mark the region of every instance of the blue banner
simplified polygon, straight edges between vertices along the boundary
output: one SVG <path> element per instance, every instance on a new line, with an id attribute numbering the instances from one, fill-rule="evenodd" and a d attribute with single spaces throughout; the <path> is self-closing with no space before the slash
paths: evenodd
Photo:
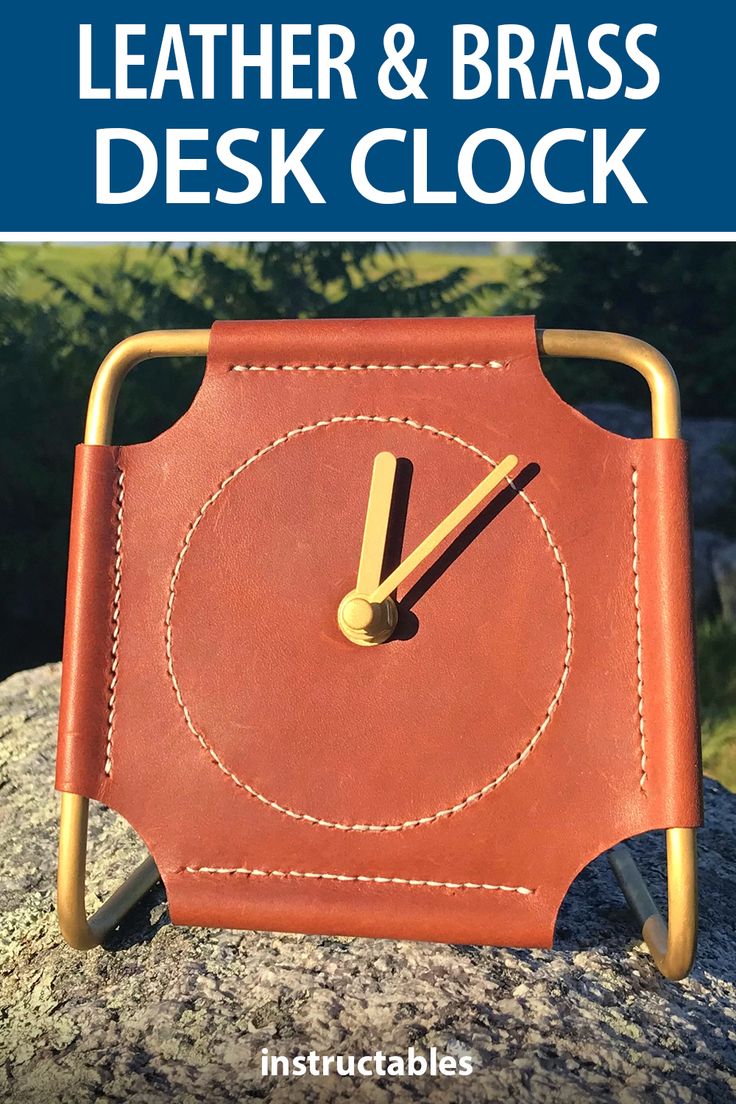
<path id="1" fill-rule="evenodd" d="M 454 235 L 547 237 L 552 234 L 735 233 L 732 53 L 736 11 L 707 1 L 693 9 L 652 0 L 612 0 L 607 5 L 461 2 L 437 7 L 419 2 L 346 4 L 142 2 L 120 4 L 7 5 L 0 47 L 4 166 L 0 179 L 0 235 L 214 237 Z"/>

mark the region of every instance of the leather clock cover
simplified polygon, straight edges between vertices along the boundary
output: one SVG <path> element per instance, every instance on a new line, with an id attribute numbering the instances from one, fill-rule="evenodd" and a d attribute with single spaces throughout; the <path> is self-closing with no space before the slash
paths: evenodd
<path id="1" fill-rule="evenodd" d="M 690 546 L 686 446 L 681 440 L 624 440 L 592 424 L 560 399 L 541 374 L 532 318 L 497 319 L 246 322 L 214 325 L 204 382 L 190 410 L 160 438 L 132 447 L 79 446 L 76 459 L 57 777 L 58 788 L 95 798 L 121 812 L 142 836 L 160 868 L 174 923 L 520 945 L 549 945 L 564 892 L 585 863 L 620 840 L 649 829 L 699 825 L 701 814 L 690 585 Z M 520 462 L 510 481 L 398 591 L 400 618 L 395 638 L 375 648 L 356 647 L 337 628 L 336 606 L 355 583 L 373 457 L 384 449 L 400 458 L 389 554 L 396 564 L 510 451 Z"/>

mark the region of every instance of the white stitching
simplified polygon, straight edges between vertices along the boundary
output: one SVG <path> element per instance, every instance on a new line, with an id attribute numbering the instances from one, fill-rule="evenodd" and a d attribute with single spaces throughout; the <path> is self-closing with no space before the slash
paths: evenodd
<path id="1" fill-rule="evenodd" d="M 363 421 L 404 425 L 455 441 L 495 468 L 496 463 L 486 454 L 462 438 L 427 424 L 423 425 L 409 418 L 360 414 L 337 416 L 294 429 L 263 447 L 232 471 L 205 502 L 187 532 L 171 577 L 165 620 L 165 645 L 170 679 L 188 728 L 221 771 L 237 786 L 265 805 L 295 820 L 303 820 L 318 826 L 344 831 L 393 832 L 429 824 L 458 813 L 485 796 L 509 777 L 529 756 L 546 730 L 559 701 L 568 678 L 572 654 L 573 632 L 573 614 L 571 593 L 567 569 L 545 519 L 525 493 L 507 476 L 506 483 L 514 488 L 538 520 L 560 569 L 564 589 L 566 613 L 566 651 L 559 683 L 542 721 L 530 741 L 498 776 L 454 805 L 430 815 L 395 824 L 348 824 L 330 821 L 280 805 L 243 781 L 225 765 L 195 726 L 181 692 L 174 669 L 172 650 L 172 615 L 177 583 L 183 561 L 194 534 L 210 506 L 214 504 L 229 484 L 249 466 L 274 449 L 299 435 L 335 424 Z"/>
<path id="2" fill-rule="evenodd" d="M 536 890 L 523 886 L 513 886 L 466 882 L 462 883 L 380 876 L 351 875 L 294 871 L 265 870 L 242 868 L 222 868 L 186 866 L 174 873 L 225 875 L 223 876 L 242 875 L 248 877 L 266 877 L 329 880 L 328 881 L 399 885 L 413 887 L 420 887 L 496 891 L 516 893 L 522 895 L 532 895 Z"/>
<path id="3" fill-rule="evenodd" d="M 120 468 L 117 481 L 118 488 L 117 497 L 117 524 L 115 550 L 114 581 L 114 590 L 112 608 L 111 676 L 109 685 L 107 742 L 106 747 L 105 774 L 110 777 L 112 768 L 112 752 L 113 730 L 116 706 L 116 691 L 118 675 L 120 624 L 120 608 L 122 565 L 122 532 L 124 497 L 124 472 Z"/>
<path id="4" fill-rule="evenodd" d="M 637 669 L 637 687 L 640 745 L 641 756 L 640 761 L 641 772 L 640 785 L 642 792 L 646 793 L 647 773 L 646 734 L 645 729 L 643 692 L 642 639 L 639 575 L 638 571 L 639 555 L 638 528 L 638 472 L 635 467 L 632 471 L 632 512 L 634 600 L 636 619 Z"/>
<path id="5" fill-rule="evenodd" d="M 336 364 L 324 365 L 320 364 L 308 365 L 232 365 L 229 371 L 240 372 L 303 372 L 320 371 L 324 372 L 383 371 L 444 371 L 462 369 L 504 368 L 504 364 L 499 361 L 489 361 L 484 363 L 474 362 L 437 365 L 428 364 L 406 365 L 349 364 L 341 365 Z"/>

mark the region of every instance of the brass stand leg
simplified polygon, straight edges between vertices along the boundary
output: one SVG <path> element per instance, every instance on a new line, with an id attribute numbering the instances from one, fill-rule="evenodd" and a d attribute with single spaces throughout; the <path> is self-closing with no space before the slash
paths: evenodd
<path id="1" fill-rule="evenodd" d="M 609 860 L 628 902 L 641 926 L 642 934 L 663 976 L 678 981 L 689 973 L 694 958 L 697 938 L 697 863 L 695 830 L 690 828 L 672 828 L 667 831 L 668 903 L 668 925 L 664 920 L 656 906 L 628 847 L 620 845 L 608 853 Z M 537 334 L 540 354 L 555 357 L 577 357 L 615 361 L 632 367 L 646 379 L 651 394 L 653 436 L 657 438 L 679 438 L 681 431 L 678 385 L 670 364 L 659 352 L 644 342 L 627 336 L 589 331 L 541 330 Z"/>
<path id="2" fill-rule="evenodd" d="M 98 945 L 116 928 L 125 915 L 160 878 L 153 858 L 146 858 L 93 916 L 87 919 L 85 904 L 87 825 L 89 800 L 76 794 L 63 793 L 61 797 L 61 806 L 57 892 L 57 909 L 62 935 L 68 944 L 77 950 L 86 950 Z"/>
<path id="3" fill-rule="evenodd" d="M 691 828 L 673 828 L 666 831 L 668 883 L 668 924 L 662 917 L 647 887 L 629 848 L 621 843 L 608 854 L 609 861 L 628 903 L 635 915 L 645 941 L 658 968 L 664 976 L 672 980 L 681 980 L 690 972 L 696 951 L 698 918 L 696 830 Z"/>
<path id="4" fill-rule="evenodd" d="M 87 834 L 89 799 L 73 793 L 61 793 L 57 887 L 57 910 L 61 932 L 67 943 L 75 949 L 86 950 L 99 945 L 119 924 L 126 914 L 160 878 L 152 857 L 142 862 L 91 918 L 87 918 L 85 903 Z M 206 356 L 210 330 L 182 330 L 178 331 L 155 331 L 131 336 L 113 349 L 99 368 L 90 394 L 84 440 L 86 444 L 105 445 L 111 442 L 114 414 L 121 384 L 132 368 L 143 360 L 159 356 Z"/>

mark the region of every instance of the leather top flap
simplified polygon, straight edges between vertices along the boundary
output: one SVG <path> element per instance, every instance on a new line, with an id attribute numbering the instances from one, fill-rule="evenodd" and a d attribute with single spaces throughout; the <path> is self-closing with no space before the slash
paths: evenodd
<path id="1" fill-rule="evenodd" d="M 486 365 L 492 363 L 499 367 L 518 359 L 536 357 L 536 338 L 533 316 L 504 318 L 408 319 L 401 318 L 361 319 L 286 320 L 276 324 L 268 321 L 218 322 L 212 326 L 207 367 L 208 374 L 225 374 L 237 365 L 276 370 L 302 367 L 331 366 L 366 368 L 372 365 L 389 366 Z"/>

